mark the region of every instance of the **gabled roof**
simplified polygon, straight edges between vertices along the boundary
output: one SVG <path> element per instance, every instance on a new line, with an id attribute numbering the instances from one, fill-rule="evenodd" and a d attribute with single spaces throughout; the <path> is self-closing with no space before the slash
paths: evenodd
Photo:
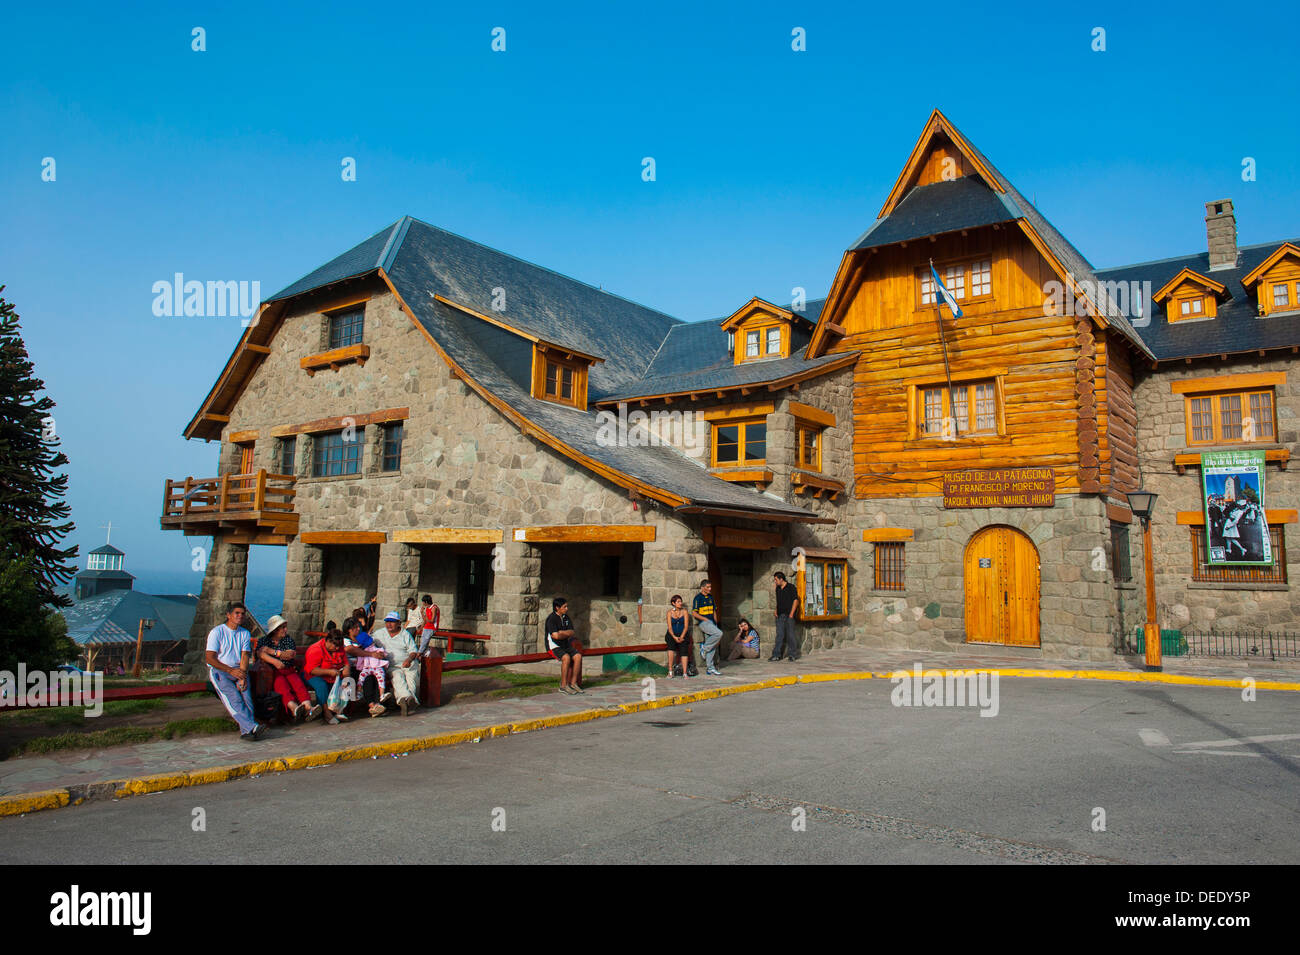
<path id="1" fill-rule="evenodd" d="M 408 216 L 377 233 L 294 282 L 266 300 L 269 303 L 288 299 L 300 294 L 363 275 L 388 267 L 411 221 Z"/>
<path id="2" fill-rule="evenodd" d="M 1243 285 L 1248 288 L 1259 282 L 1263 275 L 1285 256 L 1291 256 L 1300 259 L 1300 247 L 1292 242 L 1285 242 L 1241 279 Z"/>
<path id="3" fill-rule="evenodd" d="M 724 331 L 730 331 L 750 316 L 757 313 L 767 314 L 795 324 L 812 325 L 805 312 L 796 312 L 784 307 L 777 305 L 755 296 L 730 315 L 722 320 L 721 325 Z"/>
<path id="4" fill-rule="evenodd" d="M 1181 271 L 1172 278 L 1153 294 L 1152 300 L 1157 303 L 1162 302 L 1172 294 L 1175 289 L 1185 281 L 1190 281 L 1212 292 L 1217 296 L 1222 295 L 1226 289 L 1224 285 L 1188 267 L 1184 267 Z"/>
<path id="5" fill-rule="evenodd" d="M 1098 288 L 1094 271 L 1084 256 L 1029 202 L 937 108 L 932 114 L 879 214 L 877 222 L 849 249 L 828 298 L 839 308 L 844 292 L 843 283 L 851 280 L 855 270 L 845 267 L 853 254 L 865 249 L 922 237 L 918 230 L 928 222 L 948 233 L 953 223 L 969 218 L 972 226 L 996 224 L 1004 214 L 1017 223 L 1035 247 L 1078 298 L 1091 303 L 1096 322 L 1116 329 L 1139 351 L 1149 356 L 1149 349 L 1117 305 L 1109 299 L 1104 288 Z M 931 143 L 941 136 L 961 152 L 974 171 L 974 175 L 926 186 L 915 186 L 923 158 L 929 153 Z M 825 321 L 815 332 L 808 352 L 820 349 L 825 339 Z M 957 211 L 951 214 L 942 209 L 945 198 L 957 202 Z M 987 194 L 971 183 L 953 185 L 975 177 L 989 190 Z M 900 217 L 897 225 L 889 224 L 894 215 Z M 916 203 L 909 206 L 907 200 L 916 195 Z M 826 312 L 824 318 L 832 320 L 834 312 Z"/>
<path id="6" fill-rule="evenodd" d="M 124 556 L 124 552 L 119 549 L 108 544 L 106 544 L 89 551 L 90 554 L 105 554 L 115 556 Z"/>
<path id="7" fill-rule="evenodd" d="M 1275 242 L 1239 247 L 1237 264 L 1232 268 L 1215 270 L 1216 280 L 1224 287 L 1214 320 L 1167 322 L 1163 314 L 1152 317 L 1137 329 L 1158 361 L 1282 348 L 1300 345 L 1300 312 L 1258 317 L 1257 302 L 1243 284 L 1244 277 L 1259 269 L 1260 264 L 1275 256 L 1278 250 L 1289 243 Z M 1208 253 L 1201 252 L 1191 255 L 1099 270 L 1096 275 L 1104 282 L 1149 283 L 1151 289 L 1161 289 L 1185 270 L 1203 274 L 1209 270 Z"/>

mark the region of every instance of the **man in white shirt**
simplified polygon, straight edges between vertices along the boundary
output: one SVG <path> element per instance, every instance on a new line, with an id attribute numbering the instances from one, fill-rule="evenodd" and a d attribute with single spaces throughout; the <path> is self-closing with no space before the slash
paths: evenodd
<path id="1" fill-rule="evenodd" d="M 406 630 L 402 629 L 400 614 L 391 611 L 384 619 L 384 631 L 373 635 L 374 646 L 387 653 L 389 662 L 388 677 L 398 705 L 404 716 L 409 716 L 411 707 L 419 705 L 418 694 L 420 663 L 415 645 Z"/>
<path id="2" fill-rule="evenodd" d="M 207 636 L 205 659 L 209 669 L 210 679 L 229 714 L 238 724 L 242 739 L 249 741 L 261 740 L 266 728 L 256 721 L 248 678 L 248 667 L 251 654 L 251 634 L 242 625 L 247 608 L 240 602 L 232 602 L 227 607 L 226 622 L 213 628 Z"/>

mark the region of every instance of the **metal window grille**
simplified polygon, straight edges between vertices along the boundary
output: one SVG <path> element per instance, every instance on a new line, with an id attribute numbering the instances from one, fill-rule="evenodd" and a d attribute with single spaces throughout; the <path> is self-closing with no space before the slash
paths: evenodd
<path id="1" fill-rule="evenodd" d="M 1131 556 L 1131 549 L 1129 531 L 1129 525 L 1112 521 L 1111 528 L 1113 578 L 1115 582 L 1128 582 L 1132 581 Z"/>
<path id="2" fill-rule="evenodd" d="M 1193 580 L 1200 582 L 1243 583 L 1286 583 L 1286 559 L 1283 529 L 1281 525 L 1269 526 L 1274 565 L 1266 567 L 1234 566 L 1214 566 L 1206 563 L 1207 538 L 1207 528 L 1203 526 L 1190 527 L 1193 555 Z"/>
<path id="3" fill-rule="evenodd" d="M 875 590 L 904 590 L 904 542 L 879 542 L 874 545 L 874 554 Z"/>
<path id="4" fill-rule="evenodd" d="M 330 319 L 330 348 L 334 349 L 361 343 L 363 339 L 364 321 L 364 308 L 331 314 Z"/>
<path id="5" fill-rule="evenodd" d="M 490 581 L 490 555 L 461 555 L 459 566 L 456 610 L 460 613 L 471 614 L 486 613 Z"/>

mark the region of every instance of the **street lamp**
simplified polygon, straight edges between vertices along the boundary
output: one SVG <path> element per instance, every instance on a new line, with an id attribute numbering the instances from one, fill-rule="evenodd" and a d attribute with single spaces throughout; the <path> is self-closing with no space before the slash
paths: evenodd
<path id="1" fill-rule="evenodd" d="M 1146 607 L 1147 621 L 1144 628 L 1145 642 L 1145 662 L 1147 671 L 1162 671 L 1162 662 L 1159 627 L 1156 622 L 1155 587 L 1150 525 L 1150 519 L 1158 496 L 1154 493 L 1141 490 L 1127 493 L 1128 504 L 1134 514 L 1142 523 L 1146 590 Z"/>

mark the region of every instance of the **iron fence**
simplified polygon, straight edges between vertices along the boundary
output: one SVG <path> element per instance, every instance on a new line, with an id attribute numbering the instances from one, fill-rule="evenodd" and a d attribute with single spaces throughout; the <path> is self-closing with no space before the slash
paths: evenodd
<path id="1" fill-rule="evenodd" d="M 1300 659 L 1300 633 L 1257 629 L 1210 631 L 1176 630 L 1161 629 L 1162 656 L 1212 657 L 1230 657 L 1265 660 Z M 1140 654 L 1144 652 L 1144 639 L 1142 626 L 1137 626 L 1130 633 L 1118 632 L 1115 636 L 1115 651 L 1122 654 Z"/>

